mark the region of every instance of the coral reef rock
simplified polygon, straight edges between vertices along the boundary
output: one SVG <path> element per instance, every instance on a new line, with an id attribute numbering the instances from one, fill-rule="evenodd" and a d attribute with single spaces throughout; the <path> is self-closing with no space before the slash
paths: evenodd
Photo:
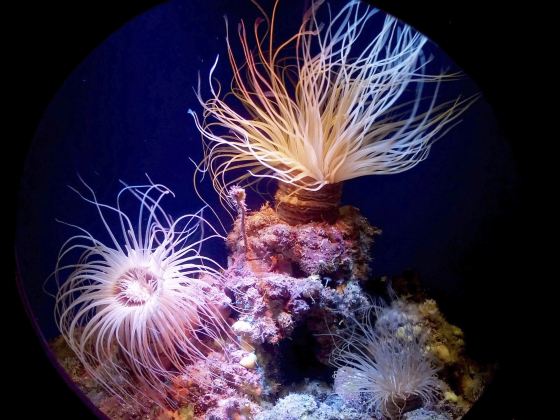
<path id="1" fill-rule="evenodd" d="M 228 267 L 223 274 L 225 284 L 206 290 L 224 319 L 228 319 L 238 342 L 209 342 L 204 356 L 173 377 L 170 398 L 177 403 L 174 407 L 144 406 L 133 402 L 143 398 L 136 389 L 131 389 L 130 402 L 125 403 L 109 393 L 94 381 L 62 339 L 58 338 L 51 345 L 63 367 L 91 401 L 111 419 L 129 419 L 187 420 L 194 419 L 221 420 L 278 420 L 362 420 L 374 418 L 397 418 L 413 420 L 452 420 L 461 418 L 478 398 L 491 375 L 491 367 L 481 366 L 466 356 L 462 329 L 447 322 L 434 300 L 429 299 L 419 287 L 407 294 L 399 292 L 390 303 L 377 307 L 374 327 L 400 340 L 422 336 L 422 353 L 438 364 L 437 381 L 441 382 L 434 401 L 407 406 L 396 415 L 372 411 L 366 397 L 348 398 L 333 391 L 333 377 L 337 367 L 332 364 L 337 342 L 353 319 L 372 306 L 372 298 L 363 289 L 366 281 L 370 289 L 378 284 L 370 279 L 371 248 L 375 237 L 379 232 L 353 207 L 340 207 L 338 218 L 332 222 L 310 222 L 294 226 L 282 221 L 272 207 L 265 205 L 258 211 L 249 213 L 244 202 L 244 190 L 238 189 L 236 197 L 239 216 L 226 240 L 229 251 Z M 385 293 L 388 285 L 382 280 L 379 284 Z"/>
<path id="2" fill-rule="evenodd" d="M 341 208 L 339 218 L 332 224 L 324 222 L 314 222 L 293 226 L 281 220 L 274 209 L 266 204 L 258 211 L 248 215 L 242 227 L 240 217 L 236 222 L 234 228 L 227 238 L 227 242 L 230 253 L 231 268 L 246 265 L 254 272 L 276 273 L 298 278 L 314 275 L 326 276 L 351 280 L 367 280 L 370 271 L 371 247 L 375 235 L 379 234 L 380 230 L 370 225 L 355 207 L 346 206 Z"/>

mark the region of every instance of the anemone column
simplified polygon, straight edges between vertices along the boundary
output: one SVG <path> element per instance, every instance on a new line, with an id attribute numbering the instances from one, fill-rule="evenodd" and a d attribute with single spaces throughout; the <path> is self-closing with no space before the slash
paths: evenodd
<path id="1" fill-rule="evenodd" d="M 277 191 L 275 195 L 276 209 L 279 217 L 286 222 L 292 225 L 303 224 L 313 222 L 323 222 L 334 223 L 339 215 L 339 206 L 342 193 L 342 183 L 328 184 L 315 191 L 309 190 L 287 183 L 279 182 Z"/>

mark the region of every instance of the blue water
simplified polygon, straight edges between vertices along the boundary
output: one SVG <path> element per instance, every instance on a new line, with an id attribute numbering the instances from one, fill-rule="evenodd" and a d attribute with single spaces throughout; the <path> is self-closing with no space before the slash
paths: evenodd
<path id="1" fill-rule="evenodd" d="M 88 228 L 93 233 L 103 231 L 94 210 L 66 186 L 79 186 L 78 173 L 95 190 L 100 202 L 113 204 L 122 179 L 128 183 L 145 183 L 145 172 L 156 182 L 165 184 L 176 193 L 176 198 L 167 200 L 165 209 L 174 216 L 198 210 L 202 204 L 194 193 L 192 179 L 194 167 L 188 159 L 201 159 L 200 136 L 187 112 L 189 108 L 201 113 L 194 92 L 199 71 L 205 88 L 208 72 L 218 53 L 221 57 L 215 76 L 226 86 L 231 77 L 226 57 L 223 14 L 227 14 L 233 33 L 240 17 L 251 23 L 258 14 L 250 1 L 175 0 L 154 8 L 130 22 L 106 40 L 70 75 L 50 104 L 37 131 L 29 156 L 22 185 L 16 249 L 25 291 L 37 322 L 48 339 L 56 335 L 52 314 L 52 300 L 44 293 L 42 285 L 54 268 L 58 251 L 63 242 L 76 232 L 54 221 L 59 219 Z M 465 264 L 470 264 L 469 256 L 488 232 L 495 220 L 506 216 L 515 185 L 515 173 L 510 151 L 496 124 L 490 108 L 482 98 L 467 111 L 461 124 L 434 145 L 428 159 L 410 171 L 396 175 L 368 177 L 345 182 L 343 202 L 358 207 L 372 223 L 384 230 L 373 249 L 373 271 L 375 276 L 400 274 L 405 268 L 420 272 L 425 285 L 452 299 L 460 299 L 465 283 L 475 281 L 465 277 Z M 299 21 L 289 17 L 293 14 L 300 16 L 304 5 L 298 3 L 294 10 L 285 5 L 278 18 L 278 36 L 294 33 Z M 475 84 L 466 77 L 442 87 L 442 100 L 454 98 L 459 92 L 466 96 L 478 92 Z M 442 51 L 432 44 L 428 49 L 435 57 L 429 68 L 436 73 L 441 69 L 458 70 Z M 226 213 L 221 209 L 207 179 L 200 189 L 228 224 Z M 209 250 L 224 264 L 226 256 L 225 246 Z M 266 199 L 252 194 L 248 204 L 255 208 Z M 264 10 L 271 10 L 272 1 L 261 1 Z M 334 9 L 339 9 L 343 1 L 330 1 Z"/>

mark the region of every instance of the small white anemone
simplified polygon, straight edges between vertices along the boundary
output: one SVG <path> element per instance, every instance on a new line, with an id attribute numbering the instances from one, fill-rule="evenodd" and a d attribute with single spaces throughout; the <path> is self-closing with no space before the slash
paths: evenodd
<path id="1" fill-rule="evenodd" d="M 118 193 L 116 207 L 99 203 L 93 190 L 84 182 L 88 196 L 76 191 L 81 198 L 95 207 L 110 241 L 104 243 L 87 230 L 72 224 L 80 233 L 66 241 L 61 249 L 54 274 L 59 288 L 56 295 L 55 316 L 60 332 L 90 375 L 109 392 L 122 398 L 144 404 L 132 395 L 139 390 L 150 400 L 160 404 L 173 402 L 169 397 L 170 381 L 173 376 L 184 371 L 186 365 L 206 357 L 210 349 L 223 345 L 226 337 L 233 337 L 223 312 L 229 301 L 220 289 L 221 269 L 216 262 L 200 254 L 202 244 L 212 238 L 221 237 L 204 218 L 202 212 L 182 216 L 175 221 L 162 209 L 161 200 L 172 192 L 164 186 L 150 181 L 150 185 L 126 186 Z M 125 213 L 123 201 L 138 208 L 138 214 L 134 219 Z M 62 264 L 69 258 L 77 252 L 81 254 L 77 263 Z M 111 221 L 119 221 L 115 226 L 111 226 Z M 204 236 L 204 230 L 210 233 Z"/>
<path id="2" fill-rule="evenodd" d="M 430 60 L 422 51 L 428 39 L 391 16 L 386 16 L 379 31 L 373 34 L 368 24 L 378 10 L 369 8 L 358 1 L 350 1 L 336 14 L 329 13 L 328 22 L 324 25 L 318 21 L 317 11 L 324 0 L 312 0 L 298 32 L 286 41 L 275 44 L 275 19 L 279 1 L 275 2 L 271 18 L 259 7 L 264 16 L 253 25 L 254 49 L 250 44 L 244 22 L 239 22 L 238 33 L 243 52 L 241 58 L 236 58 L 227 35 L 229 59 L 233 72 L 231 94 L 223 95 L 220 83 L 213 79 L 216 61 L 209 74 L 211 98 L 203 100 L 199 85 L 197 95 L 204 111 L 202 120 L 191 110 L 196 125 L 205 140 L 205 158 L 200 167 L 210 172 L 215 187 L 225 203 L 229 186 L 239 183 L 252 184 L 264 176 L 311 191 L 364 175 L 398 173 L 411 168 L 426 158 L 433 142 L 447 132 L 462 112 L 473 102 L 473 98 L 437 104 L 440 81 L 454 79 L 456 75 L 426 75 L 426 65 Z M 435 87 L 429 94 L 424 90 L 426 82 L 433 82 Z M 235 97 L 245 111 L 226 99 Z M 407 100 L 405 92 L 412 94 L 412 100 Z"/>
<path id="3" fill-rule="evenodd" d="M 365 311 L 364 319 L 350 318 L 348 328 L 335 335 L 336 346 L 331 356 L 331 364 L 339 369 L 335 373 L 334 391 L 348 401 L 359 401 L 365 404 L 369 413 L 376 416 L 400 418 L 403 413 L 424 404 L 432 403 L 440 390 L 440 382 L 436 376 L 437 370 L 432 357 L 425 349 L 425 337 L 415 332 L 410 324 L 406 324 L 399 329 L 387 328 L 388 324 L 378 325 L 372 324 L 372 319 L 394 309 L 373 305 Z"/>

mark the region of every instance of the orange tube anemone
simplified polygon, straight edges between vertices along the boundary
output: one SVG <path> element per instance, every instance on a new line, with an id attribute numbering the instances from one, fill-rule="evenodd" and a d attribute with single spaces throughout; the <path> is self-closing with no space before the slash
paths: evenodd
<path id="1" fill-rule="evenodd" d="M 255 22 L 253 29 L 255 48 L 251 47 L 244 21 L 238 25 L 238 35 L 242 49 L 242 57 L 236 57 L 232 50 L 228 31 L 227 41 L 230 65 L 233 71 L 231 95 L 222 95 L 221 86 L 212 77 L 217 61 L 210 71 L 210 98 L 203 101 L 199 86 L 198 99 L 203 108 L 203 119 L 190 111 L 205 141 L 205 157 L 200 166 L 210 172 L 215 187 L 225 203 L 229 186 L 235 184 L 250 185 L 265 177 L 299 190 L 305 190 L 309 196 L 327 186 L 365 175 L 398 173 L 410 169 L 427 157 L 432 143 L 448 131 L 475 98 L 463 99 L 437 104 L 438 89 L 441 81 L 454 79 L 456 75 L 426 75 L 426 65 L 429 60 L 422 51 L 428 39 L 388 15 L 378 32 L 373 34 L 367 25 L 378 10 L 369 8 L 358 1 L 351 1 L 335 14 L 329 14 L 329 21 L 323 24 L 318 21 L 317 12 L 323 1 L 315 0 L 305 14 L 298 32 L 285 41 L 277 44 L 274 35 L 278 0 L 270 18 L 263 12 L 264 18 Z M 424 89 L 426 83 L 435 83 L 432 98 L 426 101 Z M 318 218 L 324 217 L 321 211 L 302 209 L 301 214 L 317 213 Z M 412 101 L 402 99 L 405 91 L 415 92 Z M 242 111 L 229 101 L 233 96 L 242 107 Z M 366 42 L 365 47 L 356 48 L 355 43 L 360 39 Z M 317 203 L 323 192 L 316 199 L 299 201 Z"/>

